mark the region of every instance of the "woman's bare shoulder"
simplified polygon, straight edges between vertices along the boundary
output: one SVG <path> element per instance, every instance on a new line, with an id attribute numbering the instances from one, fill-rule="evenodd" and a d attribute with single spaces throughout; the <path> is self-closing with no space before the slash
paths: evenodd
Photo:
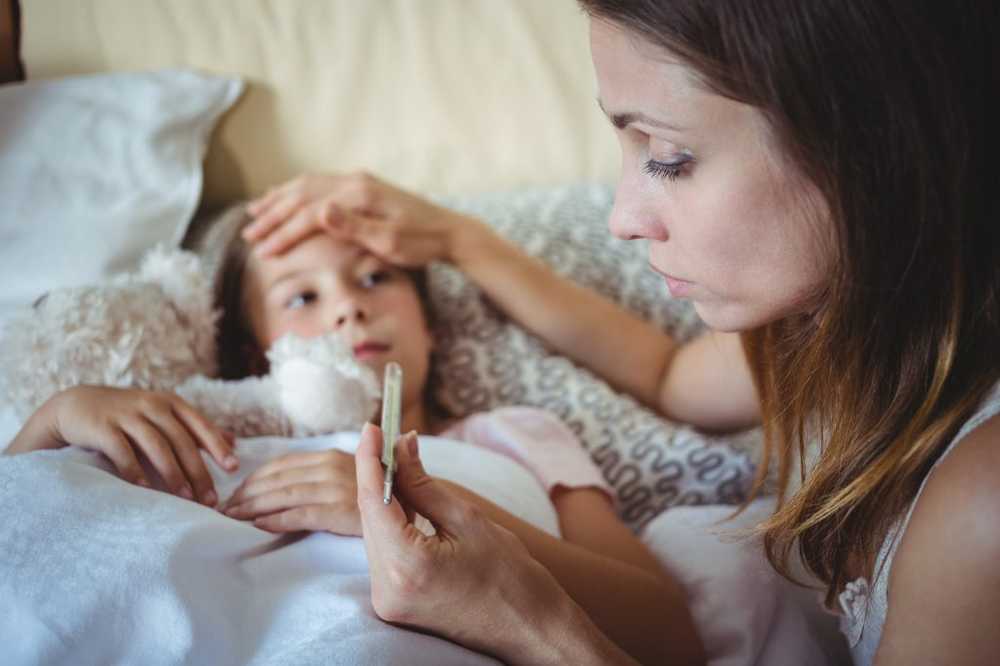
<path id="1" fill-rule="evenodd" d="M 917 503 L 893 561 L 889 580 L 888 615 L 876 663 L 880 665 L 903 663 L 992 663 L 1000 649 L 1000 632 L 995 632 L 995 619 L 1000 613 L 1000 488 L 1000 415 L 995 415 L 971 432 L 935 469 Z"/>

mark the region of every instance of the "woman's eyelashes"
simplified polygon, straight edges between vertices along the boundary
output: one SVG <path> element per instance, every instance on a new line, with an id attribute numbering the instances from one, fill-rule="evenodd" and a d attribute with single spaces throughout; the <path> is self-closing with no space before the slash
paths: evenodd
<path id="1" fill-rule="evenodd" d="M 669 161 L 662 161 L 651 159 L 647 160 L 643 166 L 643 170 L 646 174 L 655 178 L 664 179 L 672 181 L 687 172 L 694 161 L 693 155 L 685 154 L 681 154 L 677 159 Z"/>

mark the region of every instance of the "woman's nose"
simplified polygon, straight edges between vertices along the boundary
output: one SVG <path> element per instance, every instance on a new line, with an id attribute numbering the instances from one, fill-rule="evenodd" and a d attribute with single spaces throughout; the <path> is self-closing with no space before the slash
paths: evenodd
<path id="1" fill-rule="evenodd" d="M 609 219 L 609 228 L 612 235 L 623 240 L 645 239 L 662 242 L 667 240 L 669 235 L 662 217 L 663 212 L 658 205 L 650 184 L 637 183 L 635 177 L 624 173 L 616 190 L 614 204 Z"/>

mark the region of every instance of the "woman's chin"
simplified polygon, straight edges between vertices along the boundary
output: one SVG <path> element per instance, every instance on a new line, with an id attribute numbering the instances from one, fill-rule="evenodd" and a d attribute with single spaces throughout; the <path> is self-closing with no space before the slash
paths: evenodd
<path id="1" fill-rule="evenodd" d="M 718 332 L 735 333 L 751 330 L 767 323 L 775 319 L 765 314 L 751 312 L 744 306 L 731 302 L 715 302 L 693 301 L 694 308 L 699 317 L 708 328 Z"/>

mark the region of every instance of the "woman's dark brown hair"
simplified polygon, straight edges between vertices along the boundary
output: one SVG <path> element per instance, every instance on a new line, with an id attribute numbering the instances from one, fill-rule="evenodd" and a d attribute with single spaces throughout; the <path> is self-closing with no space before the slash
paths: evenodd
<path id="1" fill-rule="evenodd" d="M 580 0 L 594 19 L 611 21 L 682 59 L 711 91 L 758 108 L 769 123 L 780 150 L 822 194 L 832 219 L 837 266 L 815 316 L 783 319 L 742 336 L 762 402 L 766 451 L 757 488 L 768 465 L 776 462 L 782 489 L 786 487 L 810 435 L 822 442 L 822 454 L 795 495 L 784 492 L 778 513 L 763 526 L 768 557 L 785 574 L 790 551 L 797 547 L 810 569 L 828 586 L 828 601 L 854 575 L 871 575 L 883 539 L 914 498 L 931 465 L 1000 375 L 1000 218 L 997 213 L 996 142 L 993 124 L 1000 116 L 993 101 L 996 55 L 988 33 L 997 24 L 989 0 L 944 3 L 878 0 Z"/>

